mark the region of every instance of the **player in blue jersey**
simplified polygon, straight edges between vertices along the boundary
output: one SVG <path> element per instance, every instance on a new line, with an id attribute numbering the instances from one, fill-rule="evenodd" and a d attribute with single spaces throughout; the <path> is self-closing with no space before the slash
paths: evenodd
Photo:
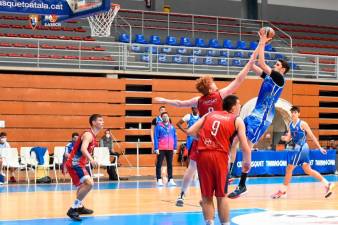
<path id="1" fill-rule="evenodd" d="M 326 150 L 322 148 L 306 122 L 299 119 L 300 111 L 299 107 L 293 106 L 290 111 L 292 120 L 289 126 L 289 129 L 287 135 L 282 137 L 281 139 L 286 142 L 293 141 L 295 145 L 294 151 L 290 152 L 290 157 L 288 157 L 288 165 L 286 169 L 286 172 L 283 185 L 276 193 L 271 196 L 274 199 L 280 198 L 286 195 L 288 186 L 291 180 L 293 171 L 296 166 L 302 166 L 305 173 L 319 180 L 323 185 L 325 189 L 325 198 L 328 198 L 332 193 L 334 187 L 334 183 L 329 183 L 321 174 L 311 168 L 310 164 L 309 151 L 309 147 L 306 141 L 308 135 L 323 154 L 326 154 Z"/>
<path id="2" fill-rule="evenodd" d="M 283 60 L 277 60 L 273 68 L 268 66 L 265 61 L 264 51 L 265 45 L 272 39 L 263 34 L 259 33 L 260 39 L 257 49 L 258 53 L 258 66 L 253 65 L 252 70 L 263 79 L 263 81 L 260 89 L 255 107 L 249 116 L 247 116 L 244 120 L 246 127 L 246 133 L 249 146 L 252 148 L 258 141 L 271 124 L 275 113 L 275 105 L 281 94 L 285 84 L 284 76 L 289 70 L 289 66 L 287 62 Z M 229 198 L 236 198 L 247 192 L 246 185 L 245 185 L 247 176 L 249 171 L 242 170 L 239 186 L 233 192 L 228 195 Z M 238 144 L 238 140 L 234 140 L 231 152 L 231 157 L 230 172 L 231 172 L 235 159 L 236 149 Z"/>

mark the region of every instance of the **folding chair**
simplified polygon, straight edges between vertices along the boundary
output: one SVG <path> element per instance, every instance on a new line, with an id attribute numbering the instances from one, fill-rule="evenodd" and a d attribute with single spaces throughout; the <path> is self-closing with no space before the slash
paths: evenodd
<path id="1" fill-rule="evenodd" d="M 23 165 L 20 165 L 19 160 L 18 152 L 17 148 L 2 148 L 1 151 L 1 155 L 3 159 L 3 166 L 5 166 L 7 170 L 6 177 L 7 175 L 7 182 L 8 184 L 9 174 L 9 168 L 16 168 L 18 171 L 18 179 L 19 181 L 19 177 L 21 168 L 25 168 L 26 172 L 26 178 L 29 184 L 28 172 L 27 171 L 27 167 Z"/>
<path id="2" fill-rule="evenodd" d="M 46 151 L 43 158 L 44 158 L 44 164 L 42 165 L 38 165 L 38 161 L 37 161 L 35 152 L 32 152 L 30 155 L 30 162 L 35 168 L 34 177 L 35 183 L 36 185 L 37 175 L 37 168 L 39 167 L 44 169 L 48 169 L 47 170 L 48 175 L 49 173 L 50 168 L 53 168 L 54 172 L 55 180 L 56 178 L 56 183 L 58 183 L 57 175 L 55 165 L 54 163 L 52 164 L 49 163 L 49 153 L 47 149 Z"/>
<path id="3" fill-rule="evenodd" d="M 60 171 L 63 164 L 63 160 L 66 149 L 66 147 L 64 146 L 55 146 L 54 148 L 54 152 L 53 161 L 54 167 L 55 169 L 58 165 L 59 172 Z M 65 176 L 64 179 L 65 181 Z"/>
<path id="4" fill-rule="evenodd" d="M 111 166 L 115 166 L 117 175 L 118 177 L 118 181 L 120 181 L 118 170 L 118 158 L 117 156 L 113 156 L 115 157 L 115 161 L 113 164 L 110 160 L 110 156 L 109 149 L 106 147 L 97 147 L 95 148 L 94 149 L 94 160 L 97 161 L 98 165 L 98 175 L 100 172 L 100 166 L 107 166 L 105 167 Z M 98 183 L 99 181 L 99 175 L 98 177 Z"/>

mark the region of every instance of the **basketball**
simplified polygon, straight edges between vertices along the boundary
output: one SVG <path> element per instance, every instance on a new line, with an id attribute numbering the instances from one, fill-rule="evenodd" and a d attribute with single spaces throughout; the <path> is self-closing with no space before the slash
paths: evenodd
<path id="1" fill-rule="evenodd" d="M 264 34 L 265 33 L 268 38 L 273 38 L 275 35 L 275 31 L 270 27 L 263 27 L 259 30 L 260 34 Z"/>

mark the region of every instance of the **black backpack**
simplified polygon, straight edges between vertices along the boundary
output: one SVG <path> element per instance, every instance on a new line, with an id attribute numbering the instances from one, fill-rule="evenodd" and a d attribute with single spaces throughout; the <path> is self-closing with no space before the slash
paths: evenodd
<path id="1" fill-rule="evenodd" d="M 107 172 L 109 176 L 109 180 L 118 180 L 118 175 L 117 175 L 115 166 L 107 166 Z"/>

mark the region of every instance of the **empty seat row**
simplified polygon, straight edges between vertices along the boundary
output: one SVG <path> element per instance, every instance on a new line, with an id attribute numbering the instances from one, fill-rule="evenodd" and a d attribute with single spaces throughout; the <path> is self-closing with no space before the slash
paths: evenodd
<path id="1" fill-rule="evenodd" d="M 170 63 L 183 64 L 210 65 L 236 66 L 241 67 L 245 65 L 246 64 L 248 60 L 244 59 L 234 59 L 223 57 L 215 58 L 217 57 L 201 57 L 195 56 L 185 57 L 181 55 L 173 55 L 159 54 L 158 57 L 154 57 L 151 59 L 155 62 L 157 61 L 160 63 Z M 150 55 L 148 54 L 144 54 L 140 56 L 140 60 L 144 62 L 149 62 L 150 60 Z M 272 61 L 268 61 L 268 65 L 272 66 L 276 63 Z M 298 65 L 294 64 L 293 63 L 293 68 Z"/>
<path id="2" fill-rule="evenodd" d="M 104 61 L 116 61 L 110 56 L 82 56 L 80 57 L 76 55 L 68 55 L 48 54 L 40 54 L 40 55 L 28 53 L 21 53 L 23 54 L 17 53 L 0 53 L 0 57 L 4 57 L 23 58 L 32 58 L 51 59 L 62 59 L 85 60 Z"/>
<path id="3" fill-rule="evenodd" d="M 93 47 L 87 46 L 81 46 L 81 48 L 79 46 L 67 45 L 54 45 L 44 44 L 40 44 L 40 48 L 49 49 L 71 50 L 80 50 L 80 48 L 83 51 L 105 51 L 105 49 L 99 46 L 91 46 Z M 0 42 L 0 47 L 8 47 L 27 48 L 38 48 L 38 46 L 37 44 L 29 43 L 16 43 Z"/>
<path id="4" fill-rule="evenodd" d="M 75 32 L 79 32 L 83 33 L 87 31 L 81 27 L 78 27 L 74 28 L 59 26 L 61 27 L 53 26 L 38 26 L 34 29 L 38 30 L 42 30 L 59 31 L 66 31 Z M 11 24 L 0 24 L 0 28 L 4 28 L 21 29 L 27 29 L 31 30 L 33 28 L 29 25 L 25 25 Z"/>
<path id="5" fill-rule="evenodd" d="M 253 50 L 257 47 L 258 43 L 254 41 L 248 43 L 242 40 L 237 40 L 235 45 L 231 40 L 225 39 L 221 44 L 219 40 L 214 38 L 210 39 L 207 45 L 203 38 L 196 38 L 194 45 L 191 41 L 189 37 L 181 37 L 179 43 L 176 38 L 177 37 L 171 36 L 167 36 L 165 42 L 162 42 L 160 36 L 155 35 L 151 35 L 148 42 L 145 38 L 143 34 L 136 34 L 133 43 L 146 44 L 161 45 L 163 44 L 173 46 L 197 47 L 206 48 L 221 48 L 234 49 L 249 50 Z M 121 42 L 128 43 L 130 42 L 130 38 L 128 34 L 124 33 L 120 35 L 119 40 Z M 264 47 L 266 51 L 275 51 L 270 43 Z"/>
<path id="6" fill-rule="evenodd" d="M 252 52 L 235 51 L 235 52 L 229 54 L 229 52 L 225 50 L 217 50 L 209 49 L 205 51 L 200 48 L 195 48 L 191 50 L 186 48 L 181 48 L 161 47 L 163 48 L 158 47 L 154 47 L 154 46 L 142 48 L 140 45 L 135 45 L 135 44 L 131 46 L 131 50 L 138 53 L 151 52 L 154 54 L 164 53 L 167 54 L 193 55 L 198 56 L 208 56 L 219 57 L 217 56 L 225 57 L 244 58 L 248 58 L 251 56 Z M 285 58 L 282 54 L 276 53 L 265 53 L 265 59 L 268 60 L 272 60 L 285 59 Z"/>
<path id="7" fill-rule="evenodd" d="M 95 39 L 89 36 L 84 37 L 78 36 L 72 36 L 54 35 L 47 35 L 29 34 L 24 34 L 6 33 L 0 33 L 0 38 L 1 36 L 6 37 L 11 37 L 28 38 L 46 39 L 52 39 L 65 40 L 69 40 L 86 41 L 95 41 Z"/>

